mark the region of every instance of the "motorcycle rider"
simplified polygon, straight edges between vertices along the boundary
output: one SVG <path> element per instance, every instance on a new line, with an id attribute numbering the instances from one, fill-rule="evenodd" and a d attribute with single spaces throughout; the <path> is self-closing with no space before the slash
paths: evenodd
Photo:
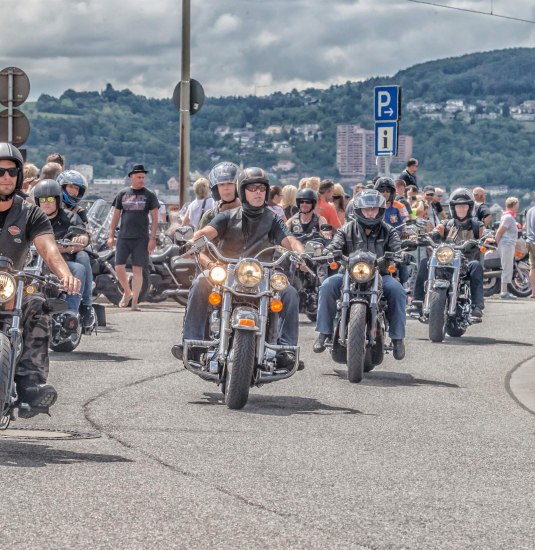
<path id="1" fill-rule="evenodd" d="M 78 292 L 81 283 L 72 274 L 57 248 L 51 225 L 46 215 L 36 206 L 15 195 L 16 191 L 21 189 L 23 181 L 23 158 L 19 150 L 9 143 L 0 143 L 0 248 L 5 256 L 11 258 L 15 270 L 22 270 L 32 241 L 38 252 L 50 268 L 60 279 L 66 291 L 70 294 Z M 50 318 L 45 306 L 45 298 L 39 294 L 25 294 L 22 308 L 23 344 L 20 358 L 16 367 L 15 379 L 19 401 L 27 403 L 32 407 L 50 407 L 56 402 L 57 393 L 54 387 L 46 382 L 49 370 L 48 348 L 50 327 Z M 36 416 L 31 413 L 24 417 Z"/>
<path id="2" fill-rule="evenodd" d="M 401 244 L 399 233 L 384 221 L 386 206 L 385 198 L 375 189 L 366 189 L 355 199 L 355 219 L 338 230 L 332 241 L 326 248 L 327 253 L 338 251 L 347 256 L 359 250 L 365 250 L 376 254 L 378 259 L 384 256 L 384 252 L 400 252 Z M 405 348 L 406 294 L 401 284 L 379 266 L 382 277 L 383 291 L 388 303 L 387 315 L 389 322 L 389 334 L 392 341 L 394 359 L 401 360 L 405 355 Z M 316 329 L 319 334 L 314 343 L 313 352 L 320 353 L 325 350 L 327 339 L 332 338 L 337 306 L 337 301 L 340 297 L 343 281 L 343 274 L 336 274 L 325 280 L 320 287 Z"/>
<path id="3" fill-rule="evenodd" d="M 237 178 L 237 190 L 242 206 L 219 214 L 206 226 L 195 233 L 194 240 L 204 235 L 209 241 L 218 238 L 219 243 L 218 247 L 222 255 L 229 258 L 252 257 L 269 246 L 278 245 L 302 254 L 304 249 L 301 243 L 292 236 L 284 223 L 267 205 L 269 190 L 269 179 L 262 168 L 252 167 L 232 176 Z M 209 314 L 208 298 L 213 286 L 205 274 L 201 273 L 193 282 L 188 299 L 188 303 L 184 320 L 183 339 L 192 339 L 197 340 L 205 338 L 206 321 Z M 299 300 L 296 289 L 289 285 L 281 294 L 283 309 L 280 316 L 279 344 L 297 346 L 299 323 Z M 277 356 L 282 364 L 296 360 L 291 353 L 278 351 Z M 211 269 L 215 263 L 202 253 L 200 261 L 204 269 Z M 181 360 L 183 356 L 183 344 L 178 344 L 172 347 L 173 356 Z"/>
<path id="4" fill-rule="evenodd" d="M 437 225 L 429 235 L 434 241 L 442 241 L 458 244 L 471 240 L 478 240 L 484 235 L 485 229 L 484 224 L 473 216 L 474 199 L 471 191 L 465 188 L 457 188 L 450 196 L 450 207 L 452 218 Z M 470 286 L 472 302 L 472 317 L 483 318 L 484 300 L 483 280 L 484 270 L 479 258 L 479 247 L 476 250 L 466 253 L 468 261 L 468 274 L 470 281 Z M 423 258 L 419 266 L 414 291 L 414 301 L 418 301 L 417 310 L 421 315 L 421 307 L 425 294 L 425 283 L 428 279 L 429 265 L 428 258 Z"/>
<path id="5" fill-rule="evenodd" d="M 82 281 L 81 290 L 83 295 L 87 281 L 85 266 L 74 260 L 75 253 L 87 246 L 89 239 L 81 218 L 73 212 L 61 208 L 62 201 L 61 197 L 62 193 L 59 185 L 55 180 L 47 179 L 37 184 L 34 189 L 34 197 L 37 205 L 44 211 L 51 223 L 55 239 L 59 240 L 63 239 L 70 233 L 72 228 L 77 228 L 78 234 L 69 239 L 79 244 L 67 247 L 60 246 L 58 247 L 69 268 L 75 277 Z M 76 313 L 80 311 L 81 295 L 72 295 L 67 298 L 69 309 Z"/>
<path id="6" fill-rule="evenodd" d="M 199 229 L 203 229 L 206 225 L 212 221 L 216 215 L 222 212 L 236 208 L 241 205 L 238 195 L 238 190 L 237 185 L 239 181 L 243 176 L 241 169 L 234 163 L 225 161 L 217 164 L 213 167 L 208 176 L 209 185 L 213 197 L 216 203 L 213 207 L 205 212 L 199 223 Z"/>
<path id="7" fill-rule="evenodd" d="M 62 209 L 73 212 L 79 216 L 86 228 L 88 225 L 87 211 L 78 204 L 84 196 L 87 188 L 87 180 L 80 172 L 73 170 L 62 171 L 56 180 L 61 187 L 62 191 Z M 88 253 L 84 250 L 80 250 L 74 254 L 74 261 L 83 265 L 85 270 L 84 287 L 82 298 L 82 304 L 81 311 L 82 323 L 84 327 L 90 327 L 94 323 L 92 303 L 93 276 L 91 264 Z"/>
<path id="8" fill-rule="evenodd" d="M 311 189 L 305 188 L 298 192 L 296 198 L 296 204 L 298 208 L 298 212 L 285 223 L 290 230 L 292 235 L 302 241 L 306 240 L 306 236 L 315 233 L 320 233 L 321 226 L 327 224 L 326 219 L 322 216 L 315 213 L 314 210 L 317 204 L 317 195 L 315 191 Z"/>

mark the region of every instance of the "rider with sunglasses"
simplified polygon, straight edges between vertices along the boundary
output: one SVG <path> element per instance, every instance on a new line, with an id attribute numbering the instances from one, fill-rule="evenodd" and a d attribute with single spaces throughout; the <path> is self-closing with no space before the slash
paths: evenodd
<path id="1" fill-rule="evenodd" d="M 16 195 L 23 185 L 23 157 L 17 148 L 7 143 L 0 143 L 0 248 L 2 255 L 12 259 L 14 270 L 22 270 L 26 261 L 29 248 L 32 242 L 52 272 L 60 278 L 66 291 L 70 294 L 79 292 L 80 282 L 73 275 L 58 250 L 50 223 L 45 214 L 39 208 Z M 22 311 L 22 322 L 24 335 L 22 351 L 16 369 L 15 379 L 19 401 L 28 403 L 32 407 L 51 407 L 57 399 L 57 393 L 53 386 L 46 384 L 49 368 L 48 348 L 50 319 L 43 309 L 44 297 L 37 293 L 24 296 Z"/>
<path id="2" fill-rule="evenodd" d="M 294 237 L 303 241 L 306 236 L 315 232 L 319 233 L 321 225 L 326 225 L 327 221 L 323 216 L 319 215 L 314 212 L 317 204 L 317 195 L 314 190 L 306 188 L 299 191 L 296 197 L 296 204 L 298 208 L 298 212 L 285 223 Z"/>

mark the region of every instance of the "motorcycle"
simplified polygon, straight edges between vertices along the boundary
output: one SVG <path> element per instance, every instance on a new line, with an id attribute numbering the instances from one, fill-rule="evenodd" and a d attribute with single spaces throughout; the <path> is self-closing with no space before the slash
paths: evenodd
<path id="1" fill-rule="evenodd" d="M 405 261 L 401 253 L 386 252 L 382 258 L 377 258 L 376 254 L 368 251 L 357 251 L 349 257 L 336 253 L 323 255 L 323 250 L 318 247 L 310 259 L 316 261 L 340 262 L 344 270 L 341 297 L 337 304 L 337 311 L 334 324 L 335 328 L 332 340 L 325 343 L 330 350 L 332 359 L 337 363 L 348 365 L 348 380 L 352 383 L 360 383 L 365 373 L 371 371 L 383 362 L 385 354 L 392 350 L 392 346 L 386 343 L 386 335 L 388 331 L 387 302 L 383 294 L 381 268 L 386 269 L 387 273 L 392 274 L 396 271 L 395 263 Z"/>
<path id="2" fill-rule="evenodd" d="M 187 297 L 193 280 L 197 272 L 197 266 L 194 259 L 180 257 L 181 246 L 193 236 L 192 227 L 180 227 L 176 229 L 175 238 L 176 244 L 172 243 L 150 255 L 150 265 L 149 286 L 145 298 L 148 302 L 157 303 L 165 301 L 169 296 L 183 306 L 187 306 Z"/>
<path id="3" fill-rule="evenodd" d="M 185 368 L 204 379 L 213 381 L 221 387 L 227 407 L 231 409 L 241 409 L 246 405 L 251 387 L 273 382 L 291 377 L 299 367 L 299 346 L 276 345 L 278 330 L 278 315 L 284 306 L 278 294 L 289 285 L 286 275 L 275 271 L 287 258 L 295 258 L 295 253 L 287 251 L 274 262 L 260 262 L 258 256 L 276 248 L 268 248 L 254 258 L 224 258 L 214 244 L 202 237 L 194 242 L 188 253 L 197 255 L 206 248 L 220 263 L 211 269 L 208 276 L 214 287 L 208 301 L 214 308 L 208 323 L 209 340 L 184 340 L 183 359 Z M 275 355 L 279 350 L 294 353 L 294 359 L 280 364 Z"/>
<path id="4" fill-rule="evenodd" d="M 502 271 L 500 255 L 496 247 L 491 247 L 486 244 L 487 250 L 484 256 L 484 294 L 486 298 L 501 292 L 501 277 Z M 531 295 L 531 286 L 529 276 L 530 267 L 528 261 L 528 255 L 521 252 L 515 252 L 513 268 L 513 276 L 511 281 L 508 285 L 508 291 L 512 294 L 518 297 L 527 297 Z"/>
<path id="5" fill-rule="evenodd" d="M 429 273 L 426 285 L 426 292 L 421 315 L 419 319 L 422 323 L 427 323 L 429 328 L 429 339 L 433 342 L 442 342 L 447 334 L 452 337 L 461 337 L 470 325 L 481 322 L 481 318 L 471 316 L 472 304 L 470 286 L 468 274 L 468 260 L 466 256 L 476 250 L 485 250 L 482 244 L 486 237 L 476 240 L 468 240 L 459 245 L 448 243 L 437 244 L 429 236 L 420 236 L 418 242 L 419 246 L 432 246 L 432 253 L 429 263 Z"/>
<path id="6" fill-rule="evenodd" d="M 56 282 L 53 276 L 40 276 L 26 270 L 14 272 L 12 260 L 0 255 L 0 404 L 0 431 L 8 428 L 11 421 L 15 419 L 15 409 L 19 409 L 18 416 L 22 418 L 28 418 L 36 413 L 48 413 L 48 407 L 31 408 L 29 404 L 20 402 L 17 393 L 15 379 L 16 366 L 21 356 L 24 335 L 21 326 L 21 314 L 24 295 L 34 294 L 40 289 L 44 289 L 54 292 L 59 297 L 47 299 L 48 308 L 54 314 L 60 314 L 68 308 L 61 285 Z"/>

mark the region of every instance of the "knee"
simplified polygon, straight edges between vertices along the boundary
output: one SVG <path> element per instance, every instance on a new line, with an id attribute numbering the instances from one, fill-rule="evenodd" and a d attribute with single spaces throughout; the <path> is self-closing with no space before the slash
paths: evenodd
<path id="1" fill-rule="evenodd" d="M 291 304 L 292 303 L 297 303 L 298 299 L 299 299 L 297 290 L 292 286 L 290 284 L 285 290 L 281 292 L 281 300 L 285 303 Z"/>
<path id="2" fill-rule="evenodd" d="M 483 268 L 482 264 L 478 261 L 472 261 L 469 266 L 470 272 L 473 275 L 477 277 L 483 277 Z"/>

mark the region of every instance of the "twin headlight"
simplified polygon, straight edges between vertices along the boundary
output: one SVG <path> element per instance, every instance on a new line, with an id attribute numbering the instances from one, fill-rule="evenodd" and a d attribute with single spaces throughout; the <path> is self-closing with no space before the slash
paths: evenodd
<path id="1" fill-rule="evenodd" d="M 442 245 L 436 250 L 435 255 L 437 259 L 440 264 L 448 264 L 452 262 L 455 256 L 455 250 L 450 246 L 446 245 Z"/>
<path id="2" fill-rule="evenodd" d="M 14 278 L 10 274 L 4 273 L 0 273 L 0 303 L 6 303 L 10 301 L 14 297 L 16 290 L 16 282 Z"/>
<path id="3" fill-rule="evenodd" d="M 375 266 L 366 262 L 357 262 L 350 267 L 350 273 L 353 279 L 357 282 L 361 283 L 369 281 L 374 276 L 375 270 Z"/>
<path id="4" fill-rule="evenodd" d="M 258 286 L 261 282 L 264 276 L 264 270 L 259 262 L 248 260 L 244 260 L 237 264 L 234 274 L 236 279 L 241 286 L 251 288 Z M 209 273 L 210 280 L 215 284 L 220 285 L 227 279 L 227 271 L 225 267 L 219 265 L 212 268 Z M 285 289 L 288 285 L 288 280 L 285 274 L 279 273 L 275 273 L 271 278 L 270 282 L 272 289 L 279 292 Z"/>

